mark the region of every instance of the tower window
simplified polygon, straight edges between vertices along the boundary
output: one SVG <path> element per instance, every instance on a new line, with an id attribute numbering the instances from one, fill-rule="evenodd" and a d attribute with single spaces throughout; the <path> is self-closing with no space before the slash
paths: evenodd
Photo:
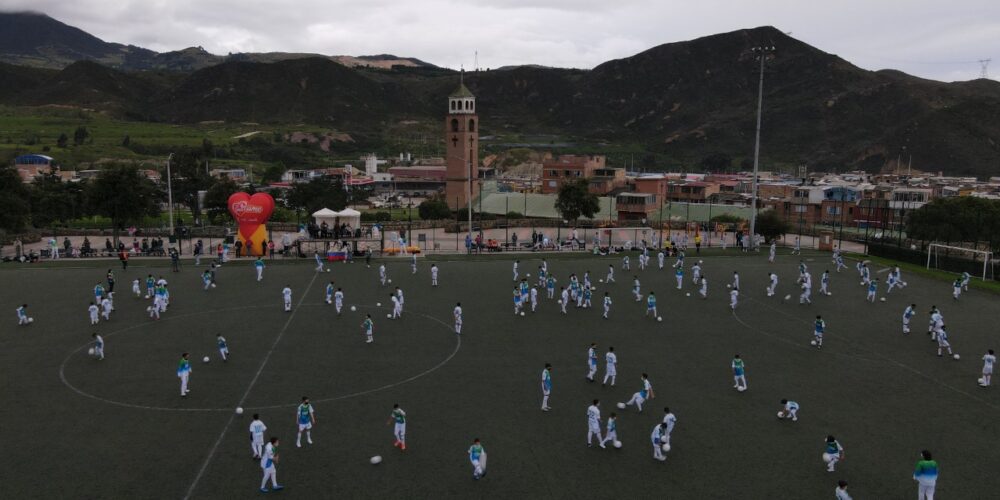
<path id="1" fill-rule="evenodd" d="M 457 119 L 452 119 L 451 122 L 451 126 L 452 132 L 458 132 L 459 130 L 459 123 Z"/>
<path id="2" fill-rule="evenodd" d="M 466 110 L 470 110 L 471 108 L 471 101 L 467 100 L 465 102 L 465 108 Z"/>
<path id="3" fill-rule="evenodd" d="M 450 101 L 450 108 L 453 112 L 456 108 L 456 101 Z"/>
<path id="4" fill-rule="evenodd" d="M 468 123 L 468 131 L 471 132 L 475 132 L 475 123 L 474 119 L 470 119 Z"/>

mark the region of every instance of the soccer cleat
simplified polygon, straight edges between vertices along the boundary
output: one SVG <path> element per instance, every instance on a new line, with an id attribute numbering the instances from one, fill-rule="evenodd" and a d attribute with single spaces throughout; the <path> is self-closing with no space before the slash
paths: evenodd
<path id="1" fill-rule="evenodd" d="M 301 442 L 297 442 L 296 445 L 296 447 L 301 448 Z"/>
<path id="2" fill-rule="evenodd" d="M 265 493 L 269 492 L 269 490 L 265 487 L 263 487 L 259 489 L 260 492 Z"/>
<path id="3" fill-rule="evenodd" d="M 406 446 L 405 443 L 402 443 L 400 447 L 401 452 L 406 450 Z"/>
<path id="4" fill-rule="evenodd" d="M 275 491 L 278 491 L 283 489 L 285 488 L 281 485 L 277 485 L 273 487 L 274 492 Z"/>

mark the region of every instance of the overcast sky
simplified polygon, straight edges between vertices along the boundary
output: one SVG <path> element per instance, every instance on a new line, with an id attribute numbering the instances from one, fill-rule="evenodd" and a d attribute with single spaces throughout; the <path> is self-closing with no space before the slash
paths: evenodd
<path id="1" fill-rule="evenodd" d="M 212 53 L 277 51 L 351 55 L 387 53 L 418 58 L 442 66 L 472 68 L 477 49 L 480 68 L 524 64 L 588 68 L 610 59 L 625 57 L 659 44 L 762 25 L 772 25 L 820 49 L 838 55 L 865 69 L 895 68 L 926 78 L 950 81 L 978 78 L 981 69 L 978 60 L 993 57 L 992 79 L 1000 75 L 1000 0 L 843 0 L 819 2 L 804 0 L 484 0 L 298 0 L 294 2 L 243 0 L 1 0 L 3 10 L 37 10 L 106 40 L 165 51 L 200 45 Z"/>

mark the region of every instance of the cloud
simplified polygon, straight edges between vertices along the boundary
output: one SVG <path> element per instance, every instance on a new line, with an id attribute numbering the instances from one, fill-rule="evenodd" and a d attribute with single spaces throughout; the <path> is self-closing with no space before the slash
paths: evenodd
<path id="1" fill-rule="evenodd" d="M 923 77 L 949 80 L 977 78 L 979 71 L 978 59 L 989 57 L 1000 39 L 1000 4 L 991 0 L 963 0 L 961 9 L 952 3 L 923 0 L 844 0 L 822 4 L 789 0 L 759 0 L 753 3 L 713 0 L 691 2 L 647 0 L 369 0 L 363 2 L 339 0 L 299 0 L 293 3 L 238 0 L 5 0 L 5 10 L 38 10 L 108 41 L 138 45 L 162 52 L 198 45 L 213 53 L 279 51 L 355 55 L 386 53 L 414 57 L 447 67 L 472 67 L 477 50 L 481 68 L 520 64 L 589 68 L 611 59 L 626 57 L 659 44 L 762 25 L 773 25 L 804 41 L 868 69 L 895 68 Z"/>

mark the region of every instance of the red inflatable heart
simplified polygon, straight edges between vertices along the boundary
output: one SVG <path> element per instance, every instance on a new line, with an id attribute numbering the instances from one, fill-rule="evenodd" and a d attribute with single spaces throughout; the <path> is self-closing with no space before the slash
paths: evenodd
<path id="1" fill-rule="evenodd" d="M 238 192 L 231 195 L 228 200 L 228 204 L 230 212 L 238 224 L 244 239 L 251 237 L 256 229 L 267 221 L 272 213 L 275 205 L 273 197 L 266 193 L 256 193 L 251 196 L 244 192 Z"/>

